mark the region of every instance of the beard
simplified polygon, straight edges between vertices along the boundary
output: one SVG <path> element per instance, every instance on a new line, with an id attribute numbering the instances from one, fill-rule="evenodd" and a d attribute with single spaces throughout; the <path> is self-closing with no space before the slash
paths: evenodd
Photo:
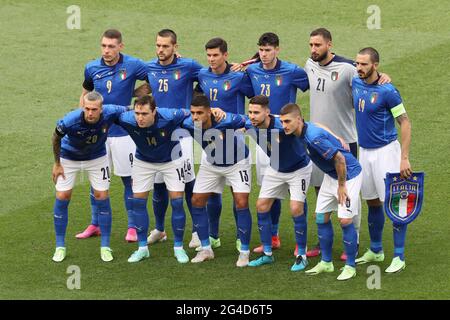
<path id="1" fill-rule="evenodd" d="M 373 67 L 366 73 L 360 74 L 362 73 L 358 72 L 359 77 L 362 79 L 367 79 L 372 75 L 375 70 L 375 68 Z"/>
<path id="2" fill-rule="evenodd" d="M 316 57 L 316 58 L 312 55 L 311 54 L 311 59 L 316 62 L 320 62 L 324 60 L 327 57 L 328 53 L 329 52 L 327 52 L 323 53 L 323 54 Z"/>

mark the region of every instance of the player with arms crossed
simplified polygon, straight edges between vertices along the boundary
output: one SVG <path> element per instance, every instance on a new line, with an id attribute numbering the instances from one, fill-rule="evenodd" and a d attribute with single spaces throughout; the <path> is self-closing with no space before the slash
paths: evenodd
<path id="1" fill-rule="evenodd" d="M 303 271 L 308 264 L 306 256 L 307 228 L 306 212 L 304 212 L 306 196 L 311 174 L 312 165 L 305 148 L 303 139 L 291 134 L 285 135 L 280 119 L 271 115 L 269 105 L 269 98 L 264 95 L 258 95 L 249 100 L 249 119 L 246 124 L 247 132 L 270 157 L 270 166 L 265 171 L 260 192 L 257 203 L 258 221 L 258 226 L 264 250 L 262 256 L 250 262 L 249 266 L 259 266 L 273 262 L 272 249 L 272 241 L 270 209 L 276 199 L 284 199 L 289 190 L 290 196 L 290 205 L 291 213 L 294 224 L 294 230 L 296 242 L 299 248 L 299 254 L 290 271 Z"/>
<path id="2" fill-rule="evenodd" d="M 84 170 L 88 172 L 89 180 L 93 190 L 93 202 L 101 235 L 101 259 L 106 262 L 113 261 L 112 251 L 110 247 L 111 221 L 112 222 L 110 201 L 108 192 L 110 181 L 109 164 L 105 144 L 108 130 L 121 113 L 126 111 L 125 107 L 110 105 L 103 105 L 103 97 L 98 93 L 94 91 L 84 95 L 83 107 L 68 113 L 65 117 L 58 121 L 52 140 L 54 157 L 55 162 L 51 173 L 56 190 L 56 198 L 54 208 L 54 224 L 56 236 L 56 249 L 52 261 L 59 262 L 64 260 L 66 256 L 65 236 L 68 222 L 68 207 L 78 171 Z"/>
<path id="3" fill-rule="evenodd" d="M 325 174 L 318 196 L 315 213 L 315 217 L 318 228 L 318 232 L 322 253 L 321 261 L 313 268 L 306 271 L 306 274 L 314 275 L 326 272 L 334 272 L 334 267 L 332 261 L 333 229 L 330 217 L 332 212 L 336 210 L 343 233 L 343 242 L 347 258 L 346 263 L 342 272 L 337 279 L 342 280 L 350 279 L 356 275 L 355 261 L 357 246 L 357 237 L 352 218 L 359 211 L 358 198 L 362 180 L 361 167 L 356 158 L 348 151 L 344 149 L 340 140 L 328 131 L 309 122 L 304 122 L 299 106 L 295 104 L 288 104 L 280 111 L 280 119 L 287 136 L 291 134 L 303 138 L 311 159 Z"/>
<path id="4" fill-rule="evenodd" d="M 378 83 L 380 76 L 377 70 L 379 65 L 379 53 L 373 48 L 369 47 L 360 50 L 356 58 L 357 69 L 359 77 L 353 78 L 352 87 L 356 117 L 356 124 L 360 149 L 360 159 L 363 170 L 362 198 L 367 200 L 369 210 L 368 217 L 369 231 L 371 243 L 370 248 L 362 257 L 356 260 L 358 264 L 384 261 L 384 256 L 382 244 L 382 235 L 384 224 L 384 219 L 383 203 L 385 199 L 385 185 L 384 181 L 387 172 L 400 172 L 402 178 L 408 178 L 412 173 L 409 157 L 409 149 L 411 141 L 411 125 L 405 109 L 399 92 L 392 84 L 382 85 Z M 394 273 L 402 270 L 406 267 L 404 253 L 407 225 L 393 223 L 394 251 L 394 257 L 390 265 L 385 271 L 389 273 Z M 399 123 L 401 132 L 401 146 L 397 139 L 397 130 L 395 126 L 395 120 Z"/>
<path id="5" fill-rule="evenodd" d="M 146 65 L 142 60 L 120 53 L 124 47 L 121 34 L 118 30 L 112 29 L 104 31 L 101 42 L 102 57 L 87 64 L 85 68 L 82 94 L 80 98 L 80 105 L 83 106 L 83 97 L 89 92 L 93 90 L 98 92 L 103 96 L 105 104 L 112 104 L 124 106 L 129 106 L 134 93 L 135 84 L 137 80 L 145 80 L 147 76 Z M 131 169 L 133 162 L 135 150 L 135 146 L 132 140 L 123 129 L 114 124 L 108 132 L 108 138 L 106 143 L 109 160 L 114 169 L 114 174 L 121 177 L 124 187 L 124 201 L 128 216 L 128 230 L 125 239 L 131 243 L 137 240 L 136 230 L 134 224 L 131 203 L 132 194 L 131 179 Z M 90 225 L 81 233 L 75 236 L 79 239 L 84 239 L 100 233 L 98 225 L 98 216 L 96 215 L 95 202 L 91 193 L 92 220 Z"/>

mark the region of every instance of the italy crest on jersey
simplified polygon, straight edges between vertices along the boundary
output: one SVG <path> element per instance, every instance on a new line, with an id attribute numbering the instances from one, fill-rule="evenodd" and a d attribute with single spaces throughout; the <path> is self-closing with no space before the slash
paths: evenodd
<path id="1" fill-rule="evenodd" d="M 375 104 L 377 100 L 378 96 L 378 93 L 377 92 L 373 92 L 370 97 L 370 102 L 373 104 Z"/>
<path id="2" fill-rule="evenodd" d="M 176 80 L 179 80 L 181 78 L 181 74 L 180 70 L 175 70 L 173 74 L 173 78 Z"/>
<path id="3" fill-rule="evenodd" d="M 405 180 L 401 178 L 399 173 L 387 173 L 385 181 L 386 190 L 385 191 L 386 195 L 385 198 L 384 207 L 387 215 L 392 221 L 401 224 L 410 224 L 419 214 L 422 207 L 424 191 L 424 173 L 422 172 L 412 173 L 411 177 Z"/>
<path id="4" fill-rule="evenodd" d="M 282 77 L 281 75 L 277 75 L 276 78 L 276 84 L 277 86 L 281 86 L 282 84 Z"/>
<path id="5" fill-rule="evenodd" d="M 338 72 L 334 71 L 331 73 L 331 79 L 334 81 L 338 80 Z"/>
<path id="6" fill-rule="evenodd" d="M 223 88 L 226 92 L 227 91 L 231 88 L 231 82 L 227 80 L 228 81 L 224 81 Z"/>
<path id="7" fill-rule="evenodd" d="M 121 80 L 125 80 L 126 78 L 126 71 L 125 69 L 121 69 L 120 71 L 119 69 L 119 76 Z"/>

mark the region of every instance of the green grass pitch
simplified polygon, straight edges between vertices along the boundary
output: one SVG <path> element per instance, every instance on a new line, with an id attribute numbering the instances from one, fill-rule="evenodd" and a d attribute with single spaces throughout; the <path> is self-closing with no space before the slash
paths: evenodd
<path id="1" fill-rule="evenodd" d="M 76 1 L 81 10 L 81 30 L 70 30 L 65 26 L 69 15 L 66 10 L 72 1 L 22 1 L 0 0 L 1 47 L 0 52 L 0 109 L 1 113 L 0 130 L 0 299 L 343 299 L 450 299 L 449 201 L 450 181 L 449 157 L 450 125 L 449 109 L 450 87 L 448 67 L 450 63 L 450 4 L 442 1 L 376 1 L 381 13 L 381 29 L 370 30 L 367 26 L 369 1 L 226 1 L 125 1 Z M 156 32 L 163 28 L 172 28 L 178 33 L 180 52 L 207 65 L 203 45 L 211 38 L 219 35 L 228 41 L 230 61 L 242 61 L 254 54 L 259 35 L 269 30 L 278 33 L 281 40 L 280 58 L 303 66 L 309 54 L 309 31 L 321 26 L 329 28 L 333 35 L 335 53 L 354 59 L 358 49 L 370 45 L 380 50 L 381 70 L 389 74 L 400 91 L 413 126 L 413 138 L 410 157 L 414 171 L 425 171 L 425 201 L 422 214 L 409 226 L 406 245 L 407 269 L 398 275 L 383 274 L 393 255 L 391 223 L 386 223 L 384 237 L 386 260 L 381 266 L 381 288 L 370 290 L 367 286 L 369 276 L 366 266 L 357 267 L 358 277 L 344 283 L 336 281 L 337 273 L 311 277 L 288 270 L 293 262 L 294 237 L 292 220 L 284 202 L 280 225 L 282 248 L 275 252 L 276 264 L 255 269 L 234 267 L 237 256 L 234 241 L 235 228 L 232 216 L 229 190 L 225 191 L 221 227 L 222 248 L 216 250 L 216 259 L 200 265 L 179 265 L 173 256 L 169 212 L 166 219 L 170 240 L 151 248 L 151 259 L 132 265 L 126 261 L 136 245 L 125 243 L 126 215 L 123 208 L 121 181 L 114 176 L 111 187 L 113 222 L 112 246 L 115 256 L 114 263 L 102 263 L 99 254 L 99 239 L 76 240 L 74 235 L 85 227 L 90 218 L 87 179 L 79 179 L 69 209 L 69 224 L 67 234 L 68 257 L 61 265 L 51 262 L 54 246 L 53 217 L 54 187 L 51 181 L 52 151 L 50 139 L 57 119 L 78 105 L 85 64 L 100 55 L 99 39 L 105 28 L 116 27 L 124 33 L 125 53 L 148 60 L 154 57 L 154 39 Z M 66 285 L 68 277 L 67 267 L 77 265 L 81 271 L 81 290 L 69 290 Z M 312 219 L 315 197 L 311 189 L 308 194 L 309 208 L 308 245 L 316 243 L 316 225 Z M 254 188 L 251 195 L 251 207 L 253 218 L 252 247 L 259 243 L 255 207 L 258 189 Z M 335 242 L 334 251 L 335 268 L 343 266 L 338 258 L 342 250 L 341 232 L 334 217 Z M 367 225 L 367 208 L 364 204 L 360 252 L 370 246 Z M 299 101 L 308 119 L 309 94 L 299 94 Z M 191 221 L 189 216 L 185 240 L 189 242 Z M 155 219 L 149 204 L 152 228 Z"/>

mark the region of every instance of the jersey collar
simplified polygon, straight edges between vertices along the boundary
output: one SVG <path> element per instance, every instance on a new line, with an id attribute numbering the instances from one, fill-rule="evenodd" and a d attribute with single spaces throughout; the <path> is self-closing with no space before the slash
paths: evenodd
<path id="1" fill-rule="evenodd" d="M 123 56 L 120 52 L 119 54 L 119 58 L 118 62 L 115 65 L 111 66 L 106 65 L 106 63 L 104 61 L 103 56 L 101 59 L 101 65 L 109 67 L 113 67 L 119 64 L 123 63 Z"/>
<path id="2" fill-rule="evenodd" d="M 263 64 L 261 61 L 259 65 L 261 69 L 265 70 L 266 71 L 275 71 L 280 69 L 282 61 L 281 60 L 277 58 L 277 62 L 274 68 L 272 69 L 267 70 L 263 68 Z"/>
<path id="3" fill-rule="evenodd" d="M 304 138 L 308 127 L 307 123 L 304 121 L 304 125 L 301 133 L 300 138 Z"/>
<path id="4" fill-rule="evenodd" d="M 320 65 L 323 67 L 330 65 L 333 61 L 334 63 L 334 61 L 337 56 L 336 54 L 332 52 L 333 56 L 331 60 L 326 64 L 324 65 Z"/>
<path id="5" fill-rule="evenodd" d="M 231 69 L 231 65 L 227 62 L 226 61 L 226 66 L 225 71 L 221 74 L 226 74 L 230 73 Z M 212 73 L 212 70 L 210 66 L 208 69 L 208 71 Z"/>
<path id="6" fill-rule="evenodd" d="M 174 55 L 174 57 L 173 61 L 168 65 L 162 67 L 167 67 L 173 65 L 175 65 L 176 64 L 178 59 L 176 55 Z M 159 59 L 157 59 L 157 63 L 162 66 L 160 63 Z"/>

